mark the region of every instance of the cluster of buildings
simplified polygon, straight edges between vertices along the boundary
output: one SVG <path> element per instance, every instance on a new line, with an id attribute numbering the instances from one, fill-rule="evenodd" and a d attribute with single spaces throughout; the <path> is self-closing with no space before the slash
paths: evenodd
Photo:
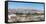
<path id="1" fill-rule="evenodd" d="M 25 8 L 21 9 L 17 8 L 19 9 L 14 9 L 8 10 L 8 13 L 18 13 L 22 14 L 20 13 L 26 14 L 30 13 L 31 14 L 37 13 L 38 14 L 44 14 L 44 11 L 40 10 L 30 9 L 23 9 Z"/>
<path id="2" fill-rule="evenodd" d="M 15 22 L 17 21 L 15 20 L 20 21 L 39 21 L 41 20 L 39 19 L 44 20 L 44 11 L 40 10 L 28 9 L 22 9 L 18 8 L 20 9 L 9 9 L 8 12 L 8 16 L 9 20 L 7 21 L 12 22 L 16 21 Z M 41 16 L 31 16 L 31 13 L 32 14 L 37 14 Z M 30 14 L 30 15 L 26 15 L 29 14 Z M 11 18 L 12 16 L 12 20 Z M 18 16 L 18 14 L 19 14 L 19 15 Z M 16 19 L 16 17 L 17 17 L 17 18 Z"/>

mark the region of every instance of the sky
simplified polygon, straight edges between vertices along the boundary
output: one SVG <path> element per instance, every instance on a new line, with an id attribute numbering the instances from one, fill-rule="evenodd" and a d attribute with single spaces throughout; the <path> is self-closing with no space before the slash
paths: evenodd
<path id="1" fill-rule="evenodd" d="M 14 2 L 8 2 L 8 8 L 12 9 L 21 8 L 30 8 L 38 10 L 44 10 L 44 4 L 40 4 L 32 3 L 26 3 Z"/>
<path id="2" fill-rule="evenodd" d="M 15 0 L 7 0 L 10 1 L 17 1 Z"/>

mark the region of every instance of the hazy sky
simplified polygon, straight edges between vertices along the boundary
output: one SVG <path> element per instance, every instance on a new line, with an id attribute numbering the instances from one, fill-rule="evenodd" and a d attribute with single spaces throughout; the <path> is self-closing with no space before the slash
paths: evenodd
<path id="1" fill-rule="evenodd" d="M 40 4 L 32 3 L 20 3 L 16 2 L 18 3 L 14 2 L 8 2 L 8 8 L 14 9 L 19 8 L 32 8 L 38 10 L 43 10 L 44 8 L 44 4 Z"/>

